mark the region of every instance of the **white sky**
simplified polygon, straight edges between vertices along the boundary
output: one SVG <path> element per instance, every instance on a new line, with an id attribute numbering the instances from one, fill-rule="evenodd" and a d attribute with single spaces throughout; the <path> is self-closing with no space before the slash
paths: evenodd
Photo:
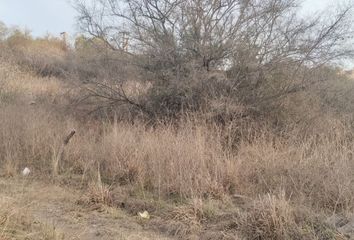
<path id="1" fill-rule="evenodd" d="M 18 26 L 30 30 L 34 36 L 40 36 L 45 34 L 48 32 L 58 36 L 60 32 L 66 31 L 71 33 L 75 33 L 75 20 L 76 12 L 71 6 L 69 0 L 0 0 L 0 21 L 4 22 L 8 26 Z"/>
<path id="2" fill-rule="evenodd" d="M 0 0 L 0 20 L 9 26 L 19 26 L 31 30 L 34 36 L 40 36 L 45 34 L 48 32 L 54 35 L 58 35 L 61 32 L 65 31 L 72 34 L 76 33 L 75 20 L 76 13 L 70 4 L 70 0 Z M 303 0 L 304 3 L 303 12 L 308 13 L 315 11 L 320 11 L 331 5 L 334 5 L 342 0 Z M 345 0 L 346 2 L 351 1 L 354 3 L 354 0 Z"/>
<path id="3" fill-rule="evenodd" d="M 60 32 L 68 32 L 71 39 L 72 39 L 77 31 L 75 21 L 76 13 L 70 3 L 70 0 L 0 0 L 0 21 L 4 22 L 7 26 L 18 26 L 30 30 L 33 36 L 42 36 L 49 33 L 55 36 L 59 36 Z M 354 0 L 299 0 L 303 2 L 302 12 L 305 14 L 310 14 L 314 12 L 322 11 L 331 8 L 339 3 L 349 3 L 354 5 Z M 347 66 L 354 67 L 354 63 L 346 63 Z"/>

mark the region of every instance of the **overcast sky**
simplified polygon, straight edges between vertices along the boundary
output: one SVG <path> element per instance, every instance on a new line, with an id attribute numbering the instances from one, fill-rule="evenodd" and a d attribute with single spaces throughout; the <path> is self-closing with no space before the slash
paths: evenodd
<path id="1" fill-rule="evenodd" d="M 61 32 L 66 31 L 71 33 L 75 33 L 75 18 L 76 12 L 71 6 L 69 0 L 0 0 L 0 20 L 9 26 L 17 26 L 24 27 L 32 31 L 32 34 L 36 36 L 41 36 L 48 32 L 57 35 Z"/>
<path id="2" fill-rule="evenodd" d="M 75 21 L 76 12 L 72 7 L 69 0 L 0 0 L 0 20 L 9 26 L 17 26 L 24 27 L 32 31 L 33 36 L 40 36 L 45 34 L 48 32 L 54 35 L 58 35 L 61 32 L 65 31 L 73 34 L 76 32 Z M 303 11 L 306 12 L 319 11 L 325 9 L 325 8 L 338 2 L 337 0 L 304 0 L 304 4 Z"/>

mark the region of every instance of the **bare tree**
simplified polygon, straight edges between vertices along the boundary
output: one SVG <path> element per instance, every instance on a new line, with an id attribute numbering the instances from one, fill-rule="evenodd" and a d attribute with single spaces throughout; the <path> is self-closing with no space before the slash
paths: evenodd
<path id="1" fill-rule="evenodd" d="M 103 0 L 89 1 L 77 0 L 75 6 L 79 14 L 79 25 L 83 31 L 105 42 L 106 46 L 115 51 L 121 51 L 119 32 L 130 32 L 130 55 L 133 62 L 147 73 L 153 73 L 155 80 L 166 83 L 182 84 L 196 78 L 202 81 L 206 78 L 205 72 L 216 70 L 226 71 L 229 84 L 228 95 L 237 95 L 238 99 L 248 103 L 257 104 L 299 91 L 314 83 L 309 76 L 311 69 L 340 59 L 353 56 L 353 50 L 344 47 L 353 34 L 350 18 L 352 10 L 350 6 L 339 8 L 334 14 L 318 15 L 304 18 L 299 15 L 299 4 L 297 0 L 124 0 Z"/>

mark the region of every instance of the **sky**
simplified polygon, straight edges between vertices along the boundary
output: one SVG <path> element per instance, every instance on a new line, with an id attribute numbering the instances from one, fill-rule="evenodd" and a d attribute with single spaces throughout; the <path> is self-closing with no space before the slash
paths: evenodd
<path id="1" fill-rule="evenodd" d="M 49 32 L 54 35 L 59 35 L 60 32 L 68 32 L 71 36 L 77 32 L 75 21 L 76 12 L 72 7 L 69 0 L 0 0 L 0 21 L 4 22 L 8 26 L 18 26 L 30 30 L 34 36 L 42 36 Z M 320 11 L 331 5 L 335 4 L 339 0 L 304 0 L 303 12 L 308 13 L 315 11 Z"/>
<path id="2" fill-rule="evenodd" d="M 33 36 L 38 37 L 46 35 L 48 33 L 55 36 L 59 36 L 61 32 L 68 32 L 70 41 L 74 39 L 77 33 L 76 20 L 76 12 L 73 8 L 70 2 L 74 0 L 0 0 L 0 21 L 5 23 L 8 27 L 16 26 L 30 30 Z M 325 10 L 326 8 L 330 8 L 341 2 L 348 2 L 354 4 L 354 0 L 299 0 L 303 2 L 301 13 L 308 14 Z M 354 68 L 354 61 L 349 63 L 344 64 L 351 67 L 349 68 Z"/>
<path id="3" fill-rule="evenodd" d="M 76 32 L 75 21 L 76 12 L 72 7 L 69 0 L 0 0 L 0 21 L 4 22 L 8 26 L 18 26 L 30 30 L 34 36 L 42 36 L 49 32 L 54 35 L 58 35 L 62 32 L 66 31 L 72 34 Z"/>

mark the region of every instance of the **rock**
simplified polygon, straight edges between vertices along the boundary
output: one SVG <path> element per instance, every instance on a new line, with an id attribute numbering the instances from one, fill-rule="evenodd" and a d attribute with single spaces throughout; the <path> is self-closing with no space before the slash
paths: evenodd
<path id="1" fill-rule="evenodd" d="M 138 214 L 139 216 L 144 219 L 150 219 L 150 216 L 148 212 L 146 211 L 142 212 L 144 213 L 138 212 Z"/>
<path id="2" fill-rule="evenodd" d="M 27 168 L 24 168 L 23 172 L 22 170 L 22 175 L 24 176 L 28 176 L 30 173 L 31 172 L 29 168 L 25 167 Z"/>

